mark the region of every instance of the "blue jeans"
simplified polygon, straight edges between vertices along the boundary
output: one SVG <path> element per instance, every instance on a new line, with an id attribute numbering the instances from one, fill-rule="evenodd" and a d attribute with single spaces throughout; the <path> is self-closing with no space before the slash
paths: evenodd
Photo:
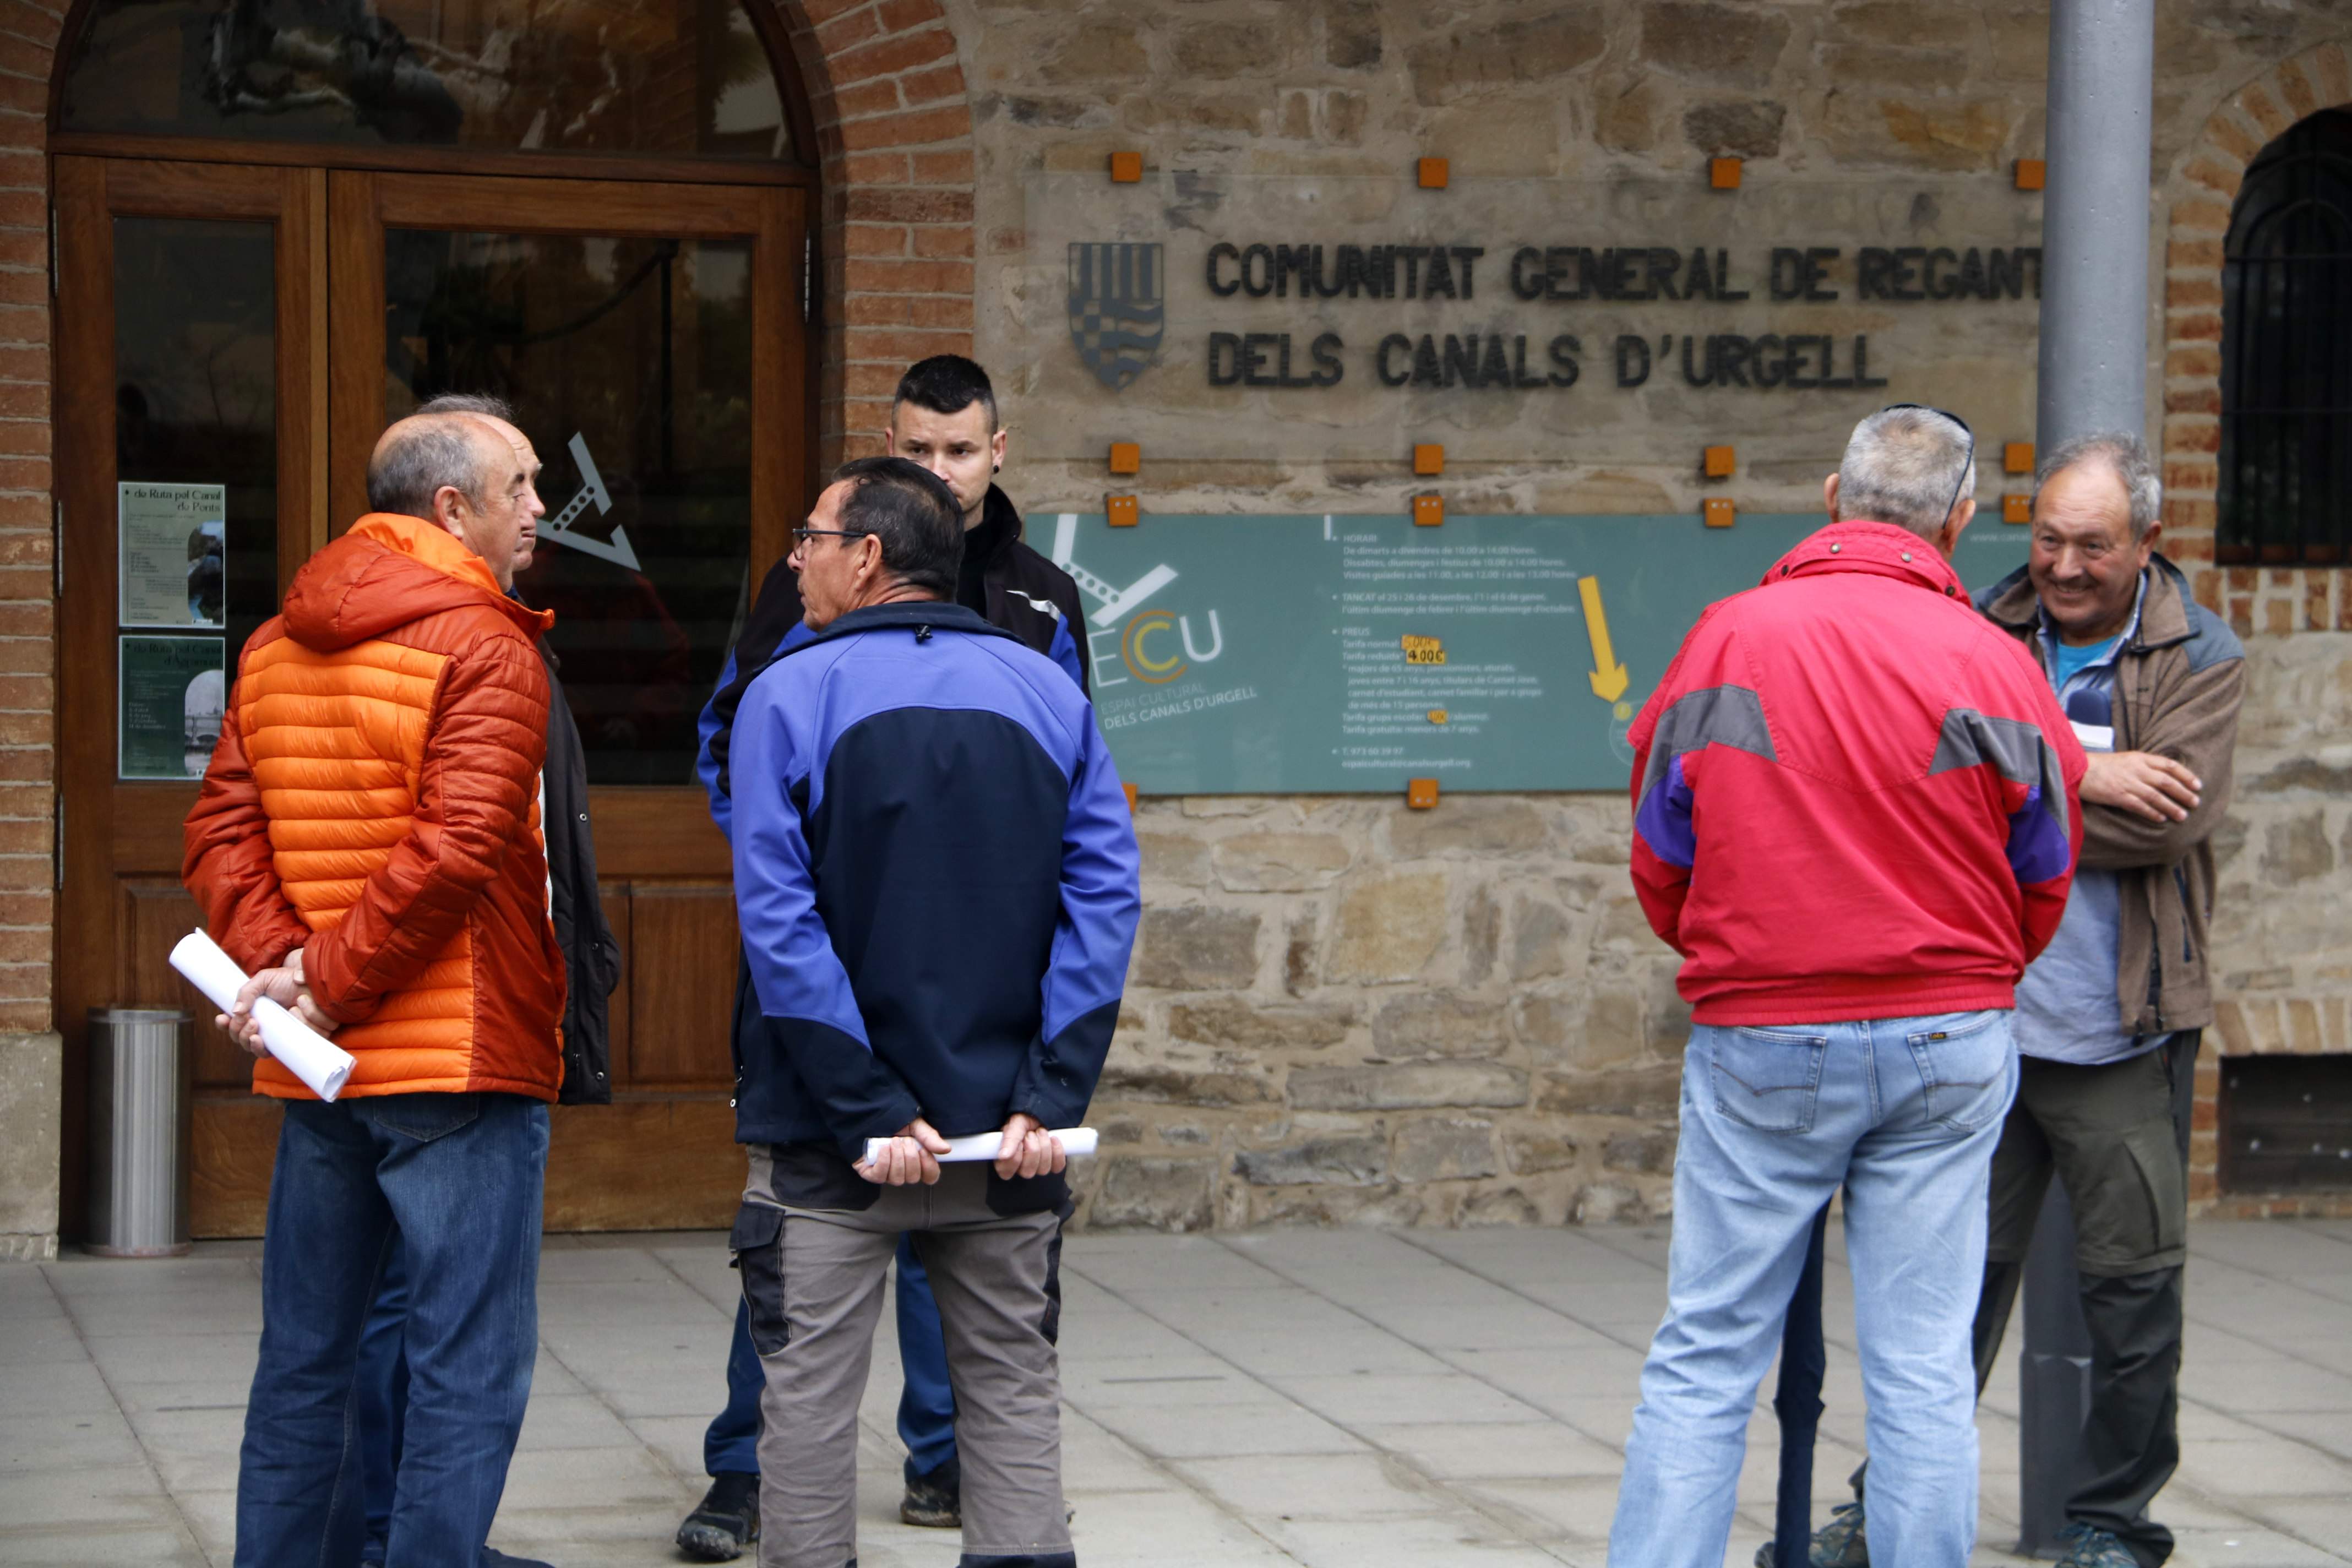
<path id="1" fill-rule="evenodd" d="M 957 1457 L 953 1427 L 955 1411 L 940 1313 L 926 1273 L 908 1237 L 902 1237 L 898 1249 L 897 1323 L 904 1381 L 898 1418 L 898 1433 L 909 1454 L 905 1467 L 908 1479 L 933 1472 Z M 727 1371 L 729 1403 L 707 1429 L 705 1449 L 707 1474 L 760 1474 L 757 1447 L 761 1428 L 760 1405 L 765 1373 L 751 1338 L 747 1304 L 740 1299 Z"/>
<path id="2" fill-rule="evenodd" d="M 409 1378 L 404 1343 L 409 1289 L 404 1251 L 395 1234 L 360 1342 L 357 1382 L 360 1463 L 365 1505 L 366 1543 L 362 1555 L 362 1564 L 382 1565 L 388 1539 L 396 1477 L 404 1439 Z"/>
<path id="3" fill-rule="evenodd" d="M 1962 1568 L 1973 1546 L 1978 1510 L 1978 1457 L 1970 1331 L 1986 1256 L 1990 1163 L 2018 1077 L 2007 1010 L 1859 1022 L 1695 1029 L 1684 1065 L 1667 1311 L 1646 1362 L 1609 1547 L 1610 1568 L 1722 1568 L 1748 1428 L 1804 1258 L 1811 1220 L 1842 1184 L 1872 1459 L 1869 1530 L 1872 1559 L 1905 1568 Z"/>
<path id="4" fill-rule="evenodd" d="M 549 1120 L 545 1105 L 512 1095 L 420 1093 L 326 1102 L 288 1101 L 273 1173 L 263 1265 L 264 1328 L 246 1423 L 236 1503 L 236 1568 L 318 1568 L 361 1558 L 365 1510 L 359 1440 L 359 1343 L 391 1250 L 404 1245 L 411 1289 L 404 1331 L 410 1387 L 386 1549 L 390 1568 L 471 1563 L 481 1555 L 521 1424 L 536 1352 L 536 1289 Z"/>

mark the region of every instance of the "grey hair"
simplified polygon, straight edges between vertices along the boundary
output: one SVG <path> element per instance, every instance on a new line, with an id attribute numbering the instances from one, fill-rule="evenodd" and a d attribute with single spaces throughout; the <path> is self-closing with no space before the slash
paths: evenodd
<path id="1" fill-rule="evenodd" d="M 470 433 L 480 428 L 467 415 L 436 413 L 402 422 L 410 426 L 374 454 L 365 477 L 370 510 L 432 521 L 434 495 L 444 486 L 457 488 L 478 509 L 486 493 L 483 457 Z"/>
<path id="2" fill-rule="evenodd" d="M 425 401 L 413 412 L 421 415 L 470 414 L 492 417 L 511 425 L 519 424 L 513 404 L 495 395 L 472 393 L 443 393 Z"/>
<path id="3" fill-rule="evenodd" d="M 1840 467 L 1837 510 L 1842 519 L 1876 521 L 1900 526 L 1930 540 L 1943 528 L 1953 506 L 1975 495 L 1976 468 L 1968 434 L 1953 418 L 1928 409 L 1906 406 L 1883 409 L 1865 417 L 1854 428 Z M 1964 477 L 1955 467 L 1966 458 Z"/>
<path id="4" fill-rule="evenodd" d="M 2158 519 L 2163 491 L 2158 466 L 2141 437 L 2127 432 L 2102 432 L 2077 437 L 2061 444 L 2042 458 L 2035 474 L 2035 501 L 2045 486 L 2062 471 L 2090 459 L 2104 462 L 2122 485 L 2127 499 L 2131 540 L 2137 543 Z"/>

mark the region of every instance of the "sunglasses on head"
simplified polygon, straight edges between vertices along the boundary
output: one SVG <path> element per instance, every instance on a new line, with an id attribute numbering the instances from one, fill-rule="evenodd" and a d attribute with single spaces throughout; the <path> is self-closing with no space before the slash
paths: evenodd
<path id="1" fill-rule="evenodd" d="M 1899 403 L 1885 406 L 1880 413 L 1908 409 L 1931 413 L 1949 420 L 1959 427 L 1967 440 L 1966 452 L 1958 471 L 1950 499 L 1941 517 L 1948 519 L 1956 506 L 1967 481 L 1970 467 L 1973 463 L 1974 439 L 1972 428 L 1957 414 L 1937 406 L 1914 403 Z"/>

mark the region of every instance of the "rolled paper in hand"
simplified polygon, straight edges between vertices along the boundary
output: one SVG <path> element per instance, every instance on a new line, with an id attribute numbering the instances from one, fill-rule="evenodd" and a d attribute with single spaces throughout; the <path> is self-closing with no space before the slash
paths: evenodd
<path id="1" fill-rule="evenodd" d="M 324 1100 L 332 1101 L 340 1094 L 354 1064 L 354 1058 L 275 1001 L 265 996 L 255 999 L 252 1011 L 267 1050 Z M 205 932 L 197 930 L 176 943 L 168 961 L 224 1014 L 230 1013 L 249 976 Z"/>
<path id="2" fill-rule="evenodd" d="M 992 1162 L 998 1157 L 1002 1144 L 1001 1131 L 993 1131 L 949 1139 L 949 1152 L 933 1157 L 941 1163 Z M 1095 1154 L 1097 1144 L 1097 1131 L 1086 1127 L 1051 1130 L 1050 1135 L 1062 1145 L 1065 1154 L 1073 1158 Z M 889 1139 L 871 1138 L 866 1141 L 865 1161 L 869 1163 L 878 1159 Z"/>

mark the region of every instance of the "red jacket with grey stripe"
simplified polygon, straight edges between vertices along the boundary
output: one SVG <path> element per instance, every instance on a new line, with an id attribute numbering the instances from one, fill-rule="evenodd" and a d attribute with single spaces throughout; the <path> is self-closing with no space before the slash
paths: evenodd
<path id="1" fill-rule="evenodd" d="M 1709 607 L 1634 724 L 1633 879 L 1654 929 L 1685 956 L 1677 985 L 1701 1024 L 1779 1026 L 2011 1007 L 2015 980 L 2057 929 L 2082 838 L 2076 799 L 2086 759 L 2032 656 L 1977 612 L 1949 564 L 1916 534 L 1885 523 L 1849 521 L 1819 531 L 1773 565 L 1760 586 Z"/>

